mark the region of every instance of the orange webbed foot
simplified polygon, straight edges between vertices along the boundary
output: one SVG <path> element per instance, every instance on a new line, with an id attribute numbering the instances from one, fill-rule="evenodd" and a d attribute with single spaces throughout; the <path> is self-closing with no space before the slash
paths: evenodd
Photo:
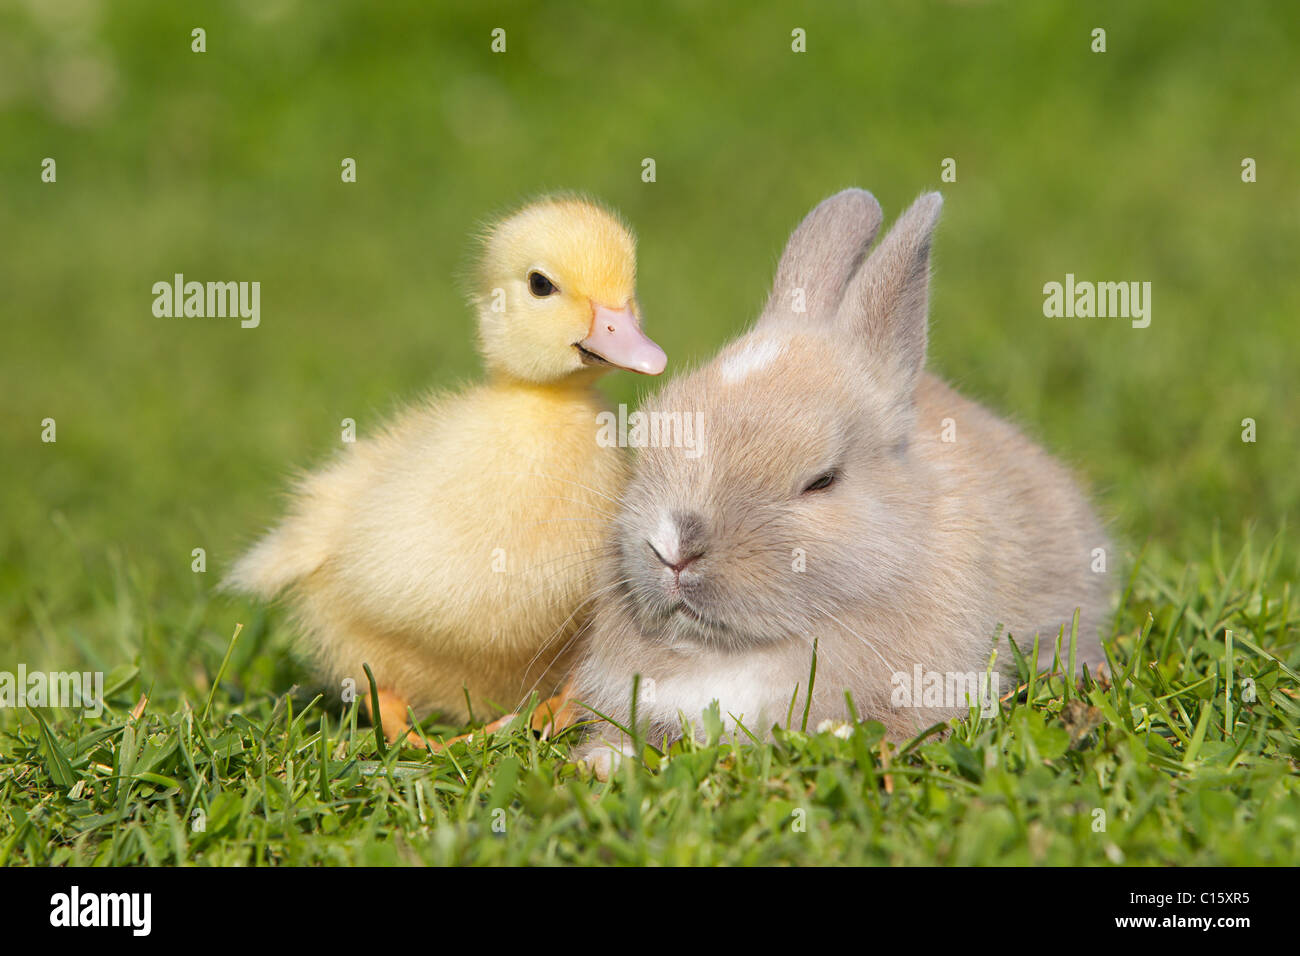
<path id="1" fill-rule="evenodd" d="M 541 735 L 542 739 L 547 740 L 576 723 L 578 719 L 578 708 L 574 699 L 571 685 L 566 684 L 560 693 L 540 703 L 531 718 L 532 729 Z"/>
<path id="2" fill-rule="evenodd" d="M 411 726 L 409 714 L 409 702 L 398 693 L 383 689 L 377 689 L 379 716 L 386 741 L 390 744 L 401 743 L 423 749 L 424 744 L 422 738 L 413 729 L 407 730 Z M 375 719 L 369 695 L 365 695 L 362 699 L 367 713 L 372 721 Z"/>
<path id="3" fill-rule="evenodd" d="M 410 729 L 409 703 L 401 694 L 380 688 L 377 692 L 380 719 L 387 742 L 439 753 L 453 744 L 467 740 L 478 734 L 491 734 L 502 730 L 519 717 L 518 713 L 507 714 L 489 723 L 479 730 L 449 738 L 441 742 L 427 741 L 414 728 Z M 577 707 L 572 698 L 571 688 L 567 685 L 560 693 L 540 703 L 532 715 L 529 726 L 544 739 L 548 739 L 577 722 Z M 374 720 L 369 696 L 364 696 L 363 701 L 367 712 Z"/>

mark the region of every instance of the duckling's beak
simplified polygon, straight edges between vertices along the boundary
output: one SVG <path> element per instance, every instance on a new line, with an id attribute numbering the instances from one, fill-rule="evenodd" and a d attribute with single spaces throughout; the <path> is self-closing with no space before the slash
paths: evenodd
<path id="1" fill-rule="evenodd" d="M 596 304 L 589 336 L 576 345 L 586 364 L 607 364 L 647 375 L 657 375 L 664 371 L 667 361 L 665 351 L 642 332 L 636 315 L 629 309 L 612 309 Z"/>

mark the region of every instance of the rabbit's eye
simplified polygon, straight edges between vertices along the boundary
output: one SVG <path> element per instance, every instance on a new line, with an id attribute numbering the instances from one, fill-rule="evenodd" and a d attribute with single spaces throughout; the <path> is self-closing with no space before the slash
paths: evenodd
<path id="1" fill-rule="evenodd" d="M 552 281 L 545 275 L 537 271 L 531 271 L 528 276 L 529 291 L 535 297 L 542 298 L 555 294 L 558 290 Z"/>
<path id="2" fill-rule="evenodd" d="M 832 471 L 822 475 L 805 487 L 804 493 L 806 493 L 823 490 L 831 486 L 837 477 L 836 472 Z"/>

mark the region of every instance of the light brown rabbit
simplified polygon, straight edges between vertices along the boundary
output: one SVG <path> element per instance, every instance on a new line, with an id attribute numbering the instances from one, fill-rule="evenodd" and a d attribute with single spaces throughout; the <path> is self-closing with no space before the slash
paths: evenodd
<path id="1" fill-rule="evenodd" d="M 1103 664 L 1098 634 L 1109 604 L 1110 586 L 1095 549 L 1108 549 L 1102 529 L 1070 473 L 1014 427 L 924 371 L 931 236 L 943 201 L 938 193 L 922 195 L 867 257 L 882 216 L 871 194 L 851 189 L 823 201 L 794 232 L 781 260 L 771 296 L 756 326 L 698 372 L 671 382 L 645 412 L 700 416 L 703 449 L 643 448 L 617 518 L 614 543 L 574 687 L 576 699 L 628 726 L 634 674 L 642 675 L 636 715 L 650 740 L 679 734 L 681 714 L 697 722 L 712 700 L 757 737 L 794 712 L 802 720 L 814 638 L 819 651 L 809 724 L 848 718 L 845 691 L 850 692 L 860 717 L 881 720 L 895 739 L 967 710 L 967 700 L 934 697 L 934 674 L 950 688 L 966 675 L 984 673 L 1000 628 L 1026 647 L 1040 634 L 1047 667 L 1059 632 L 1079 609 L 1079 666 Z M 600 722 L 576 753 L 602 773 L 626 745 L 617 729 Z M 1002 640 L 999 667 L 1011 658 Z"/>

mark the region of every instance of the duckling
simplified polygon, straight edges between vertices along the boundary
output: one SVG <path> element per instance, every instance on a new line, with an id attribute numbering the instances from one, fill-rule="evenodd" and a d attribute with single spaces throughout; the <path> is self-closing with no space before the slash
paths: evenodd
<path id="1" fill-rule="evenodd" d="M 487 381 L 456 394 L 437 395 L 406 410 L 372 438 L 359 438 L 323 468 L 297 482 L 286 518 L 238 560 L 226 579 L 226 587 L 268 600 L 285 592 L 309 653 L 325 677 L 370 699 L 363 663 L 370 665 L 379 689 L 379 717 L 390 740 L 407 733 L 409 713 L 437 712 L 458 721 L 513 708 L 536 690 L 544 697 L 558 689 L 572 659 L 605 529 L 627 475 L 624 451 L 598 442 L 597 416 L 607 408 L 594 382 L 612 368 L 656 376 L 666 368 L 666 353 L 643 333 L 635 290 L 635 241 L 629 229 L 604 208 L 578 198 L 547 198 L 522 208 L 487 231 L 473 296 Z M 405 739 L 420 745 L 413 729 Z"/>

